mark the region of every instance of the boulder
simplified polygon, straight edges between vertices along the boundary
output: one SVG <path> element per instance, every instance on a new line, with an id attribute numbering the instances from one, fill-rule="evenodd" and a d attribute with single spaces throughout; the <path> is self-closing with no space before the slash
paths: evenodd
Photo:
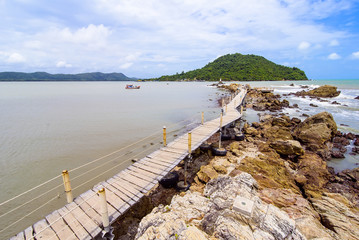
<path id="1" fill-rule="evenodd" d="M 320 215 L 322 224 L 329 229 L 336 233 L 338 237 L 337 239 L 355 240 L 359 239 L 359 209 L 352 206 L 348 200 L 343 196 L 339 194 L 330 193 L 326 193 L 322 198 L 318 199 L 311 199 L 312 204 L 314 208 Z"/>
<path id="2" fill-rule="evenodd" d="M 313 197 L 321 197 L 323 191 L 323 187 L 327 184 L 329 180 L 331 175 L 328 170 L 326 162 L 320 158 L 317 154 L 307 152 L 303 155 L 298 157 L 297 175 L 302 175 L 307 179 L 306 183 L 302 187 L 306 195 Z"/>
<path id="3" fill-rule="evenodd" d="M 204 165 L 206 166 L 201 166 L 200 170 L 201 171 L 197 172 L 197 176 L 202 182 L 206 183 L 210 180 L 218 177 L 218 173 L 216 171 L 213 167 L 209 165 Z"/>
<path id="4" fill-rule="evenodd" d="M 263 130 L 263 136 L 269 140 L 271 141 L 278 140 L 292 140 L 293 138 L 290 129 L 286 128 L 288 127 L 276 126 L 272 126 L 265 130 Z"/>
<path id="5" fill-rule="evenodd" d="M 271 147 L 277 151 L 277 153 L 281 154 L 282 155 L 302 155 L 304 154 L 304 150 L 299 142 L 295 140 L 278 140 L 271 143 L 270 146 Z"/>
<path id="6" fill-rule="evenodd" d="M 323 85 L 325 86 L 321 86 L 312 90 L 306 91 L 297 92 L 296 95 L 304 96 L 323 97 L 336 97 L 340 95 L 340 91 L 337 91 L 337 87 L 328 85 Z"/>
<path id="7" fill-rule="evenodd" d="M 325 142 L 329 141 L 333 137 L 334 137 L 337 130 L 337 126 L 331 114 L 327 112 L 322 112 L 310 117 L 309 117 L 301 123 L 297 125 L 293 132 L 293 136 L 300 141 L 307 144 L 313 145 L 322 146 Z"/>

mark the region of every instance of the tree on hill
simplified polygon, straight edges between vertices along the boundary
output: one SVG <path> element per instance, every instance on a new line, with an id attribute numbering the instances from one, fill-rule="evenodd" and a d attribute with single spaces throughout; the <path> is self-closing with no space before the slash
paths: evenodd
<path id="1" fill-rule="evenodd" d="M 257 81 L 280 80 L 306 80 L 308 79 L 305 73 L 298 68 L 294 67 L 293 68 L 276 64 L 268 60 L 261 56 L 251 55 L 244 55 L 238 53 L 234 54 L 228 54 L 218 58 L 212 62 L 209 63 L 201 69 L 193 70 L 185 73 L 183 72 L 179 74 L 162 76 L 162 77 L 153 80 L 167 81 L 186 80 L 196 80 L 217 81 L 221 79 L 225 81 Z"/>

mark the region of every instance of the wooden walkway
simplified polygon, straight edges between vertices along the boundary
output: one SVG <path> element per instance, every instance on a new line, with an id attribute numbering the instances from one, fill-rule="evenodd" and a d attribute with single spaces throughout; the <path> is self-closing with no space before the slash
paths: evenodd
<path id="1" fill-rule="evenodd" d="M 106 191 L 107 204 L 110 221 L 111 224 L 127 210 L 144 196 L 148 192 L 170 171 L 182 160 L 188 155 L 188 135 L 184 134 L 173 141 L 166 146 L 154 152 L 133 164 L 116 175 L 75 198 L 74 201 L 55 211 L 10 239 L 12 240 L 37 239 L 62 239 L 92 239 L 98 236 L 102 230 L 102 221 L 98 190 L 104 187 Z M 206 140 L 219 130 L 220 122 L 220 117 L 211 121 L 205 123 L 192 130 L 192 149 L 196 149 Z M 242 116 L 236 109 L 242 102 L 246 94 L 246 90 L 241 90 L 227 106 L 227 112 L 225 112 L 222 121 L 222 126 L 228 125 Z"/>

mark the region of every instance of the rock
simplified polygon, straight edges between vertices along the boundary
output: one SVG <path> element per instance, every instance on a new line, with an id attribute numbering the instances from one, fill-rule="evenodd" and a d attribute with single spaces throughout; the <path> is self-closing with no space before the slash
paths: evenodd
<path id="1" fill-rule="evenodd" d="M 359 239 L 359 209 L 352 206 L 346 198 L 339 194 L 330 193 L 326 193 L 321 199 L 312 199 L 311 201 L 314 208 L 319 214 L 322 220 L 321 221 L 323 225 L 334 232 L 338 235 L 338 239 L 343 239 L 350 240 Z"/>
<path id="2" fill-rule="evenodd" d="M 355 139 L 353 144 L 356 146 L 359 146 L 359 138 L 357 138 Z"/>
<path id="3" fill-rule="evenodd" d="M 190 225 L 187 229 L 180 234 L 178 239 L 195 240 L 207 240 L 208 238 L 207 234 L 206 234 L 198 229 L 198 228 L 191 226 Z"/>
<path id="4" fill-rule="evenodd" d="M 355 134 L 348 132 L 350 133 L 346 133 L 345 136 L 347 139 L 354 140 L 355 138 Z"/>
<path id="5" fill-rule="evenodd" d="M 344 154 L 340 151 L 336 150 L 333 150 L 331 154 L 332 157 L 335 158 L 345 158 Z"/>
<path id="6" fill-rule="evenodd" d="M 309 106 L 313 107 L 317 107 L 319 106 L 311 103 L 310 102 Z"/>
<path id="7" fill-rule="evenodd" d="M 327 112 L 322 112 L 308 118 L 301 123 L 294 129 L 293 136 L 298 139 L 302 142 L 307 144 L 318 145 L 318 148 L 328 141 L 333 137 L 334 137 L 337 130 L 337 126 L 331 114 Z"/>
<path id="8" fill-rule="evenodd" d="M 358 96 L 353 99 L 359 99 L 359 96 Z"/>
<path id="9" fill-rule="evenodd" d="M 281 154 L 282 155 L 302 155 L 304 154 L 304 150 L 299 142 L 295 140 L 284 140 L 286 141 L 280 140 L 278 140 L 271 143 L 270 146 L 271 147 L 277 151 L 277 153 Z"/>
<path id="10" fill-rule="evenodd" d="M 213 164 L 213 166 L 214 170 L 215 170 L 219 173 L 223 174 L 227 174 L 228 171 L 227 168 L 220 164 Z"/>
<path id="11" fill-rule="evenodd" d="M 201 171 L 197 172 L 197 176 L 202 182 L 206 183 L 211 179 L 217 178 L 218 177 L 218 173 L 216 171 L 213 167 L 209 165 L 204 165 L 206 166 L 201 166 L 200 170 Z"/>
<path id="12" fill-rule="evenodd" d="M 331 104 L 335 105 L 339 105 L 341 104 L 336 101 L 332 101 L 334 102 L 331 102 Z"/>
<path id="13" fill-rule="evenodd" d="M 339 146 L 346 146 L 350 144 L 350 141 L 344 137 L 337 137 L 337 136 L 333 138 L 333 143 L 339 143 Z"/>
<path id="14" fill-rule="evenodd" d="M 271 141 L 280 140 L 292 140 L 293 138 L 290 129 L 289 129 L 286 127 L 277 126 L 273 126 L 265 130 L 263 130 L 263 136 L 269 140 Z"/>
<path id="15" fill-rule="evenodd" d="M 298 157 L 297 174 L 305 176 L 307 180 L 306 184 L 302 186 L 307 196 L 316 197 L 321 197 L 323 191 L 323 187 L 327 184 L 329 180 L 331 175 L 328 171 L 326 162 L 320 158 L 317 154 L 307 152 L 303 155 Z"/>
<path id="16" fill-rule="evenodd" d="M 303 90 L 303 91 L 295 93 L 295 95 L 302 96 L 322 97 L 336 97 L 340 95 L 340 91 L 337 91 L 337 87 L 328 85 L 324 85 L 324 86 L 319 87 L 312 90 L 306 91 Z"/>

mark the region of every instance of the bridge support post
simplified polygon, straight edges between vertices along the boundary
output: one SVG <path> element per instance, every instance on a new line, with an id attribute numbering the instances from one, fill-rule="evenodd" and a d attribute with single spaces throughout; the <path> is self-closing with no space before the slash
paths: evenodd
<path id="1" fill-rule="evenodd" d="M 98 192 L 100 199 L 100 206 L 103 225 L 105 231 L 108 231 L 110 226 L 109 221 L 108 211 L 106 197 L 105 189 L 103 188 L 98 191 Z"/>
<path id="2" fill-rule="evenodd" d="M 201 123 L 203 126 L 204 122 L 204 112 L 202 110 L 201 117 Z"/>
<path id="3" fill-rule="evenodd" d="M 72 192 L 70 181 L 69 174 L 67 170 L 63 170 L 62 174 L 64 186 L 67 200 L 68 203 L 71 203 L 73 201 L 73 197 Z"/>
<path id="4" fill-rule="evenodd" d="M 163 145 L 165 148 L 167 144 L 166 141 L 166 126 L 164 126 L 163 129 Z"/>

